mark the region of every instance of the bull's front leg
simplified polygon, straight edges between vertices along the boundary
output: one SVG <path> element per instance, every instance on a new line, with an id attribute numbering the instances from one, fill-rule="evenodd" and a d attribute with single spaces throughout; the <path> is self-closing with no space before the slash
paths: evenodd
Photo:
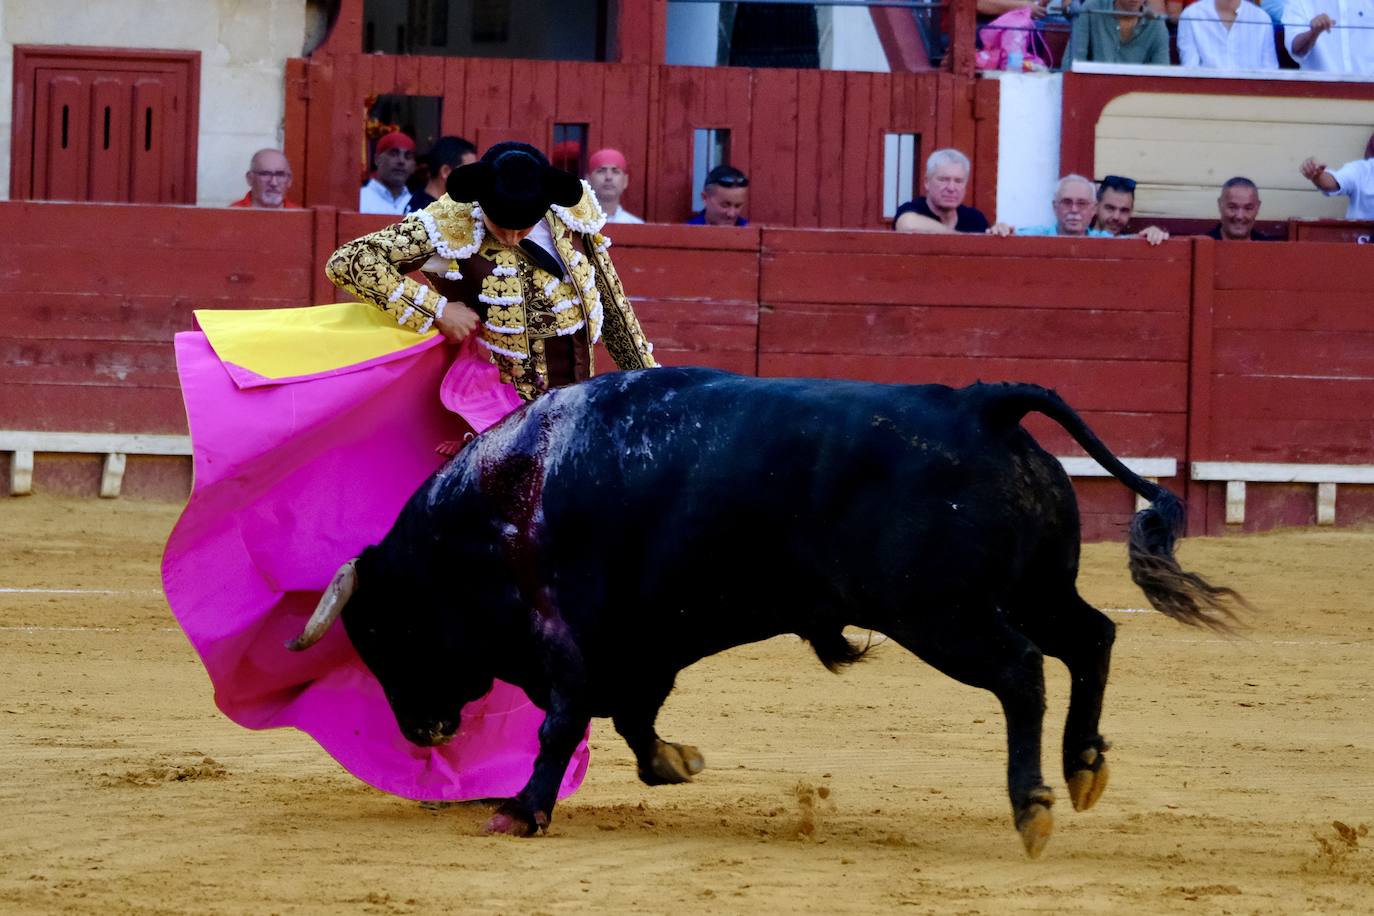
<path id="1" fill-rule="evenodd" d="M 546 587 L 538 591 L 531 620 L 538 662 L 549 682 L 547 715 L 539 731 L 539 749 L 530 779 L 518 795 L 502 803 L 486 827 L 486 831 L 530 836 L 548 827 L 561 784 L 575 750 L 587 731 L 591 716 L 586 697 L 586 674 L 581 651 L 568 627 L 559 614 L 551 590 Z"/>
<path id="2" fill-rule="evenodd" d="M 486 832 L 530 836 L 548 827 L 560 787 L 574 752 L 585 734 L 591 717 L 580 704 L 554 691 L 550 695 L 549 710 L 539 732 L 540 747 L 530 779 L 518 795 L 503 802 L 486 826 Z"/>

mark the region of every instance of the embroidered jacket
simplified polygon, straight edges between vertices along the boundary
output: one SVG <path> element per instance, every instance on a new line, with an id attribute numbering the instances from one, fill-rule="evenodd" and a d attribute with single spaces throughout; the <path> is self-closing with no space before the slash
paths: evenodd
<path id="1" fill-rule="evenodd" d="M 454 202 L 447 195 L 396 224 L 342 245 L 325 265 L 328 277 L 339 287 L 377 306 L 420 334 L 428 331 L 451 299 L 469 305 L 481 318 L 478 342 L 490 352 L 503 380 L 512 383 L 523 399 L 533 399 L 550 386 L 544 351 L 548 338 L 571 337 L 581 360 L 591 372 L 591 345 L 602 339 L 617 365 L 623 369 L 655 367 L 651 344 L 646 340 L 607 253 L 611 241 L 599 232 L 607 220 L 588 185 L 583 181 L 583 198 L 574 207 L 553 206 L 544 218 L 567 273 L 557 277 L 518 247 L 509 247 L 486 235 L 479 204 Z M 432 283 L 433 290 L 404 275 L 420 269 Z"/>

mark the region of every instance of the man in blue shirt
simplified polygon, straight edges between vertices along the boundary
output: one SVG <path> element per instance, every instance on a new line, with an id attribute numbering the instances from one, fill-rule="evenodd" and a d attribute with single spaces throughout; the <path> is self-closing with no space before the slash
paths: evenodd
<path id="1" fill-rule="evenodd" d="M 1013 227 L 1004 223 L 998 223 L 989 229 L 989 233 L 1000 236 L 1050 236 L 1114 238 L 1110 232 L 1091 227 L 1097 204 L 1095 183 L 1081 175 L 1071 174 L 1061 178 L 1057 185 L 1052 204 L 1056 218 L 1056 224 L 1025 227 Z"/>
<path id="2" fill-rule="evenodd" d="M 748 220 L 741 215 L 746 205 L 749 180 L 742 171 L 727 165 L 714 167 L 707 175 L 702 193 L 703 208 L 686 221 L 690 225 L 735 226 L 748 226 Z"/>

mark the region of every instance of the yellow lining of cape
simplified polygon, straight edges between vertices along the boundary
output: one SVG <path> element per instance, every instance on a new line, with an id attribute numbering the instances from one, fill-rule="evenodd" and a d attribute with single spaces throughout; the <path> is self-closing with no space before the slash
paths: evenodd
<path id="1" fill-rule="evenodd" d="M 284 379 L 332 371 L 399 352 L 435 336 L 436 330 L 423 335 L 396 324 L 395 319 L 372 306 L 358 301 L 296 308 L 263 310 L 196 310 L 194 316 L 219 358 L 268 379 Z"/>

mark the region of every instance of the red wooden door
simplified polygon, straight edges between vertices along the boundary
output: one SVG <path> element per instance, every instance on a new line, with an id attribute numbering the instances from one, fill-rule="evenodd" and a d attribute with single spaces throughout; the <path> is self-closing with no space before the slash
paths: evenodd
<path id="1" fill-rule="evenodd" d="M 11 193 L 14 198 L 152 203 L 194 203 L 199 52 L 155 52 L 62 48 L 16 48 L 16 96 Z"/>

